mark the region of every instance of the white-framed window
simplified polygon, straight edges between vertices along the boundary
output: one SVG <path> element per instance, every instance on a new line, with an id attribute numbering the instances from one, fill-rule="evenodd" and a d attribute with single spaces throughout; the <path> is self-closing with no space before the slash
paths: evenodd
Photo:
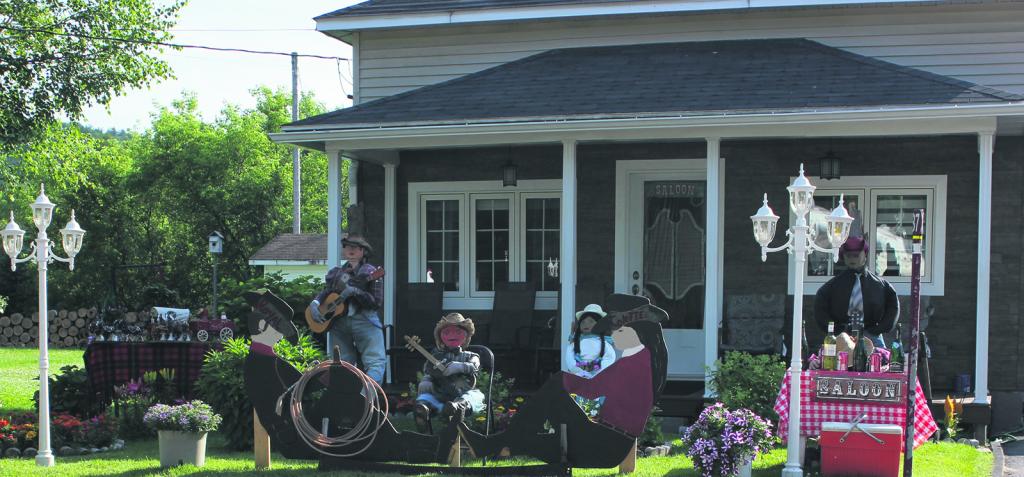
<path id="1" fill-rule="evenodd" d="M 538 290 L 536 305 L 537 309 L 556 309 L 559 284 L 558 273 L 560 262 L 560 180 L 521 180 L 516 187 L 502 187 L 501 181 L 478 181 L 409 183 L 409 281 L 422 282 L 430 279 L 444 283 L 444 305 L 446 309 L 488 309 L 492 307 L 495 285 L 502 282 L 515 281 L 532 281 Z"/>
<path id="2" fill-rule="evenodd" d="M 828 247 L 825 231 L 825 218 L 838 203 L 840 194 L 844 194 L 845 206 L 855 220 L 851 228 L 851 236 L 864 236 L 871 247 L 866 267 L 890 282 L 899 294 L 909 294 L 912 256 L 913 211 L 920 208 L 926 209 L 925 232 L 923 242 L 921 292 L 926 295 L 944 295 L 946 175 L 929 176 L 862 176 L 844 177 L 838 180 L 818 182 L 815 194 L 815 207 L 809 215 L 808 222 L 819 246 Z M 818 288 L 832 277 L 845 269 L 842 259 L 836 264 L 828 253 L 813 252 L 808 256 L 805 273 L 804 294 L 815 294 Z M 789 291 L 793 292 L 792 268 L 795 262 L 790 258 Z M 796 219 L 791 213 L 790 224 Z"/>

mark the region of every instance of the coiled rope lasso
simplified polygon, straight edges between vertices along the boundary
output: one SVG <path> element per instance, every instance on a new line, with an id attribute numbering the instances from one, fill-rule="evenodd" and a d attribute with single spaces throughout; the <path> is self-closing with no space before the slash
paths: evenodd
<path id="1" fill-rule="evenodd" d="M 325 455 L 336 457 L 352 457 L 366 451 L 373 443 L 380 429 L 388 422 L 386 418 L 389 411 L 387 399 L 381 400 L 381 396 L 386 396 L 378 383 L 350 363 L 336 359 L 322 362 L 304 372 L 293 387 L 290 406 L 292 420 L 298 435 L 312 448 Z M 310 424 L 303 413 L 302 398 L 306 385 L 314 376 L 329 370 L 333 366 L 341 366 L 353 374 L 360 380 L 363 389 L 364 403 L 361 417 L 349 431 L 337 437 L 328 437 Z M 343 452 L 337 449 L 347 449 L 362 444 L 357 451 Z"/>

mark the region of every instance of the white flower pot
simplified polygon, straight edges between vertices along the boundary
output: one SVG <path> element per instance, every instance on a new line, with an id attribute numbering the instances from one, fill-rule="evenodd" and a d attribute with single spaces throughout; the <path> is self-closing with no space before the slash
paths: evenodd
<path id="1" fill-rule="evenodd" d="M 158 434 L 160 461 L 161 467 L 168 467 L 185 464 L 193 464 L 201 468 L 205 463 L 206 440 L 208 432 L 198 433 L 160 430 Z"/>
<path id="2" fill-rule="evenodd" d="M 737 477 L 751 477 L 752 473 L 752 461 L 746 463 L 739 466 L 737 474 Z"/>

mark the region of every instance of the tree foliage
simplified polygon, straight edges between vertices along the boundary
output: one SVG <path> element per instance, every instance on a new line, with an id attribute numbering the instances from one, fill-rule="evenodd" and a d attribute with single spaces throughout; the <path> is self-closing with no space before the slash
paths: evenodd
<path id="1" fill-rule="evenodd" d="M 225 282 L 245 282 L 255 274 L 247 259 L 279 233 L 291 231 L 292 166 L 289 146 L 274 143 L 267 137 L 290 119 L 290 99 L 286 92 L 260 88 L 252 91 L 258 103 L 250 110 L 228 105 L 214 122 L 203 121 L 198 112 L 198 100 L 190 94 L 154 114 L 150 129 L 125 139 L 96 137 L 72 125 L 47 126 L 36 139 L 0 154 L 1 213 L 11 209 L 31 240 L 35 235 L 29 206 L 39 191 L 39 184 L 45 181 L 47 194 L 58 207 L 49 233 L 57 238 L 73 207 L 87 234 L 73 273 L 62 267 L 51 267 L 51 304 L 73 307 L 118 303 L 133 309 L 142 306 L 155 286 L 180 297 L 181 302 L 163 305 L 198 308 L 209 302 L 213 264 L 207 250 L 207 236 L 216 229 L 225 236 L 224 253 L 219 257 L 218 272 Z M 303 232 L 321 232 L 326 229 L 326 155 L 303 151 Z M 0 266 L 0 295 L 11 296 L 11 310 L 31 309 L 36 291 L 34 267 L 24 264 L 15 272 Z M 300 102 L 304 115 L 317 114 L 325 109 L 309 95 Z M 118 273 L 118 292 L 115 297 L 110 276 Z M 130 265 L 163 263 L 159 267 L 125 268 Z M 221 294 L 222 303 L 232 298 Z"/>
<path id="2" fill-rule="evenodd" d="M 151 0 L 6 0 L 0 3 L 0 146 L 20 142 L 63 114 L 75 120 L 89 104 L 105 104 L 128 88 L 147 86 L 152 80 L 167 78 L 172 74 L 167 64 L 154 55 L 161 49 L 155 44 L 171 38 L 167 30 L 173 26 L 182 3 L 174 2 L 164 7 L 156 7 Z"/>

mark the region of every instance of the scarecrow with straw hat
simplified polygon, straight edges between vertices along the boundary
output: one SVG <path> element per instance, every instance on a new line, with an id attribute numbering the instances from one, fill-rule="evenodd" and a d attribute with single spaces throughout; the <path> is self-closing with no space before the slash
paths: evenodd
<path id="1" fill-rule="evenodd" d="M 431 413 L 442 413 L 460 419 L 467 414 L 479 413 L 485 409 L 483 393 L 476 388 L 476 376 L 480 366 L 480 359 L 478 354 L 466 350 L 475 332 L 473 321 L 459 313 L 450 313 L 439 320 L 434 329 L 435 347 L 430 353 L 442 364 L 436 366 L 428 362 L 424 364 L 423 377 L 418 385 L 415 412 L 417 428 L 421 432 L 428 430 Z"/>

